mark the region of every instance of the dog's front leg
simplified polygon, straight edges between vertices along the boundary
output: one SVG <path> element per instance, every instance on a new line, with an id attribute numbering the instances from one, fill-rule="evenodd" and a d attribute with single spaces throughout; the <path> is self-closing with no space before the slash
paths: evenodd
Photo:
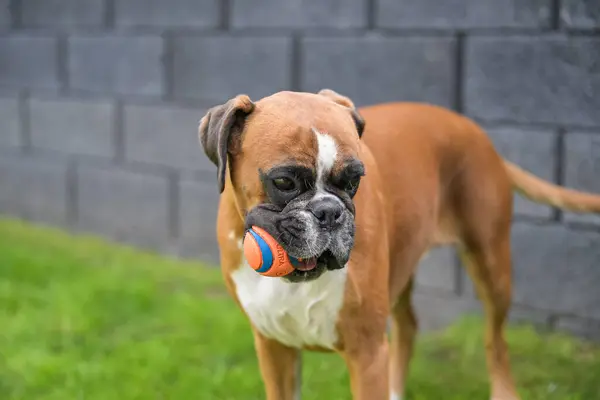
<path id="1" fill-rule="evenodd" d="M 344 353 L 344 358 L 348 368 L 353 400 L 388 400 L 390 396 L 388 367 L 389 369 L 389 348 L 387 339 L 383 333 L 380 337 L 358 348 Z"/>
<path id="2" fill-rule="evenodd" d="M 266 400 L 300 400 L 300 386 L 301 382 L 300 373 L 300 350 L 286 346 L 274 340 L 268 339 L 254 329 L 255 346 L 262 378 L 265 386 L 266 396 Z"/>

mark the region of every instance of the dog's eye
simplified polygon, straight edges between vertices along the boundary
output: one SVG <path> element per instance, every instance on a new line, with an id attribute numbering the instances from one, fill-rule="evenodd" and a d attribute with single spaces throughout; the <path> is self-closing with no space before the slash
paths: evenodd
<path id="1" fill-rule="evenodd" d="M 288 191 L 292 191 L 296 188 L 296 184 L 295 183 L 292 179 L 285 177 L 279 177 L 281 178 L 277 178 L 273 179 L 273 183 L 276 188 L 281 191 L 287 192 Z"/>
<path id="2" fill-rule="evenodd" d="M 342 190 L 346 191 L 351 197 L 357 192 L 360 181 L 360 177 L 357 177 L 347 181 L 344 186 Z"/>

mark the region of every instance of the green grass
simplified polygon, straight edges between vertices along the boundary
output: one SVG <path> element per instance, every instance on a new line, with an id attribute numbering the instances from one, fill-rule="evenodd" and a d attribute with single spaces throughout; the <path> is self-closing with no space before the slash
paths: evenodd
<path id="1" fill-rule="evenodd" d="M 10 220 L 0 220 L 0 399 L 108 400 L 197 399 L 260 399 L 264 396 L 248 324 L 224 290 L 219 270 L 195 263 L 177 261 L 106 243 L 98 239 L 70 236 L 52 229 L 36 227 Z M 594 400 L 600 398 L 600 349 L 564 336 L 539 334 L 529 327 L 513 327 L 507 332 L 513 355 L 514 372 L 524 399 Z M 420 337 L 409 380 L 408 400 L 486 399 L 488 395 L 480 321 L 469 317 L 440 334 Z M 348 399 L 349 395 L 347 372 L 337 355 L 307 353 L 304 357 L 304 399 Z"/>

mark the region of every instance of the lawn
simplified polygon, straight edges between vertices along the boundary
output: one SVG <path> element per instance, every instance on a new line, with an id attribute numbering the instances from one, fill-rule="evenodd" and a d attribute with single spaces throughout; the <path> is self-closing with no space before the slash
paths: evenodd
<path id="1" fill-rule="evenodd" d="M 0 218 L 0 400 L 51 400 L 260 399 L 264 396 L 247 322 L 224 291 L 219 270 L 196 263 L 173 260 L 87 237 L 73 237 L 56 230 Z M 515 372 L 523 399 L 600 400 L 600 348 L 564 336 L 539 334 L 529 327 L 519 326 L 508 330 Z M 444 332 L 421 336 L 409 380 L 408 400 L 442 400 L 487 399 L 488 391 L 481 340 L 481 322 L 473 318 L 465 318 Z M 306 353 L 304 357 L 303 384 L 304 399 L 349 399 L 348 380 L 343 363 L 336 355 Z"/>

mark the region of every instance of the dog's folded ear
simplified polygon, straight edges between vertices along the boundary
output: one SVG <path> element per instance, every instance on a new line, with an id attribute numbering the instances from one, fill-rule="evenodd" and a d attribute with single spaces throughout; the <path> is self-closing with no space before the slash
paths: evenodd
<path id="1" fill-rule="evenodd" d="M 236 135 L 240 135 L 243 129 L 246 117 L 254 110 L 254 104 L 247 95 L 239 95 L 224 104 L 210 108 L 204 117 L 200 120 L 198 132 L 200 142 L 206 155 L 218 168 L 217 174 L 219 189 L 222 194 L 225 183 L 225 176 L 228 160 L 228 153 L 232 139 Z"/>
<path id="2" fill-rule="evenodd" d="M 358 112 L 353 102 L 349 98 L 338 93 L 333 90 L 325 88 L 319 91 L 318 94 L 326 97 L 338 104 L 343 106 L 349 108 L 357 129 L 359 137 L 362 137 L 364 130 L 365 126 L 365 122 L 361 115 Z"/>
<path id="3" fill-rule="evenodd" d="M 318 92 L 318 94 L 326 97 L 339 104 L 352 109 L 355 109 L 355 106 L 353 102 L 349 98 L 338 93 L 331 89 L 325 88 Z"/>

